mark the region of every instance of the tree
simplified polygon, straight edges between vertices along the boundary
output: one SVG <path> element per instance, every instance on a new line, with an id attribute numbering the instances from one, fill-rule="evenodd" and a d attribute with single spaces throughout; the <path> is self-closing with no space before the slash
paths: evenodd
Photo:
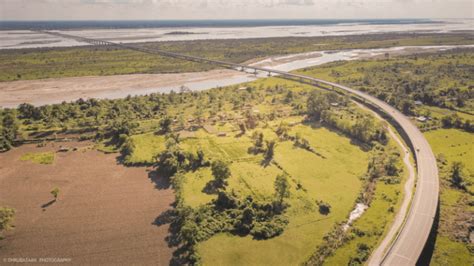
<path id="1" fill-rule="evenodd" d="M 231 175 L 231 173 L 228 164 L 221 160 L 217 160 L 212 163 L 211 167 L 212 175 L 213 175 L 215 179 L 214 183 L 216 188 L 223 188 L 227 185 L 227 181 L 226 181 Z"/>
<path id="2" fill-rule="evenodd" d="M 365 143 L 368 143 L 371 139 L 371 131 L 374 127 L 374 124 L 372 120 L 368 117 L 363 117 L 365 118 L 359 119 L 357 121 L 352 128 L 352 133 L 354 137 Z"/>
<path id="3" fill-rule="evenodd" d="M 155 156 L 155 158 L 159 167 L 160 171 L 162 171 L 170 176 L 174 175 L 181 167 L 187 158 L 176 141 L 176 138 L 168 137 L 165 143 L 166 150 Z"/>
<path id="4" fill-rule="evenodd" d="M 316 90 L 313 90 L 307 100 L 307 110 L 308 114 L 314 118 L 316 120 L 320 120 L 322 112 L 330 108 L 329 102 L 328 101 L 324 94 Z"/>
<path id="5" fill-rule="evenodd" d="M 136 147 L 132 139 L 127 137 L 122 146 L 121 147 L 121 153 L 125 161 L 128 161 L 130 158 Z"/>
<path id="6" fill-rule="evenodd" d="M 276 131 L 276 133 L 279 137 L 280 139 L 285 140 L 288 138 L 289 127 L 288 124 L 282 121 L 279 125 Z"/>
<path id="7" fill-rule="evenodd" d="M 252 138 L 254 141 L 254 145 L 253 149 L 252 149 L 254 153 L 259 153 L 264 151 L 263 147 L 264 143 L 264 137 L 263 133 L 255 131 L 252 136 Z"/>
<path id="8" fill-rule="evenodd" d="M 35 113 L 35 107 L 32 105 L 28 103 L 23 103 L 18 106 L 18 109 L 20 118 L 27 119 L 31 119 L 36 117 L 34 117 Z"/>
<path id="9" fill-rule="evenodd" d="M 1 237 L 1 233 L 4 231 L 10 230 L 13 226 L 12 224 L 14 219 L 15 211 L 14 209 L 6 207 L 0 207 L 0 239 Z"/>
<path id="10" fill-rule="evenodd" d="M 200 167 L 205 165 L 206 164 L 205 155 L 202 149 L 198 149 L 197 154 L 196 163 L 197 167 Z"/>
<path id="11" fill-rule="evenodd" d="M 329 203 L 321 201 L 316 201 L 317 206 L 318 204 L 319 209 L 319 213 L 323 215 L 328 215 L 330 213 L 331 205 Z"/>
<path id="12" fill-rule="evenodd" d="M 264 156 L 266 161 L 271 161 L 273 159 L 275 146 L 276 144 L 274 140 L 271 140 L 266 142 L 266 147 L 265 156 Z"/>
<path id="13" fill-rule="evenodd" d="M 281 209 L 283 208 L 283 202 L 285 198 L 289 198 L 290 194 L 290 184 L 288 180 L 288 176 L 285 174 L 279 174 L 281 175 L 277 175 L 277 176 L 274 183 L 276 202 L 280 210 Z"/>
<path id="14" fill-rule="evenodd" d="M 454 186 L 458 188 L 463 189 L 465 188 L 465 184 L 463 176 L 463 171 L 464 165 L 460 162 L 456 161 L 455 163 L 454 161 L 451 167 L 451 182 L 453 185 Z"/>
<path id="15" fill-rule="evenodd" d="M 256 116 L 252 114 L 252 113 L 250 110 L 246 112 L 246 118 L 245 123 L 246 127 L 250 129 L 254 129 L 257 125 L 258 124 L 258 120 Z"/>
<path id="16" fill-rule="evenodd" d="M 244 135 L 246 132 L 246 128 L 244 123 L 240 123 L 239 126 L 241 133 L 241 135 Z"/>
<path id="17" fill-rule="evenodd" d="M 12 111 L 8 111 L 4 113 L 4 116 L 2 120 L 2 129 L 0 133 L 0 151 L 6 151 L 10 149 L 18 133 L 18 127 L 15 115 Z"/>
<path id="18" fill-rule="evenodd" d="M 53 195 L 55 201 L 56 201 L 60 193 L 60 189 L 58 187 L 55 187 L 55 189 L 54 187 L 50 193 Z"/>
<path id="19" fill-rule="evenodd" d="M 243 210 L 243 211 L 241 215 L 238 219 L 235 226 L 238 231 L 242 234 L 248 234 L 251 230 L 253 226 L 254 214 L 252 208 L 248 207 Z"/>
<path id="20" fill-rule="evenodd" d="M 404 114 L 409 115 L 413 114 L 414 104 L 411 100 L 404 100 L 403 102 L 402 100 L 401 107 L 402 111 Z"/>
<path id="21" fill-rule="evenodd" d="M 160 125 L 160 129 L 161 133 L 165 134 L 170 132 L 171 130 L 172 119 L 169 117 L 164 117 L 164 118 L 160 120 L 159 125 Z"/>

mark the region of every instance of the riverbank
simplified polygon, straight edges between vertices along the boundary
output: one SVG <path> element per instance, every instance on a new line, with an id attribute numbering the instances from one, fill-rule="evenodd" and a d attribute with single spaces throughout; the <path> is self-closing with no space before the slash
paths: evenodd
<path id="1" fill-rule="evenodd" d="M 105 99 L 122 98 L 128 95 L 141 95 L 153 93 L 166 93 L 172 90 L 180 91 L 183 86 L 191 90 L 202 90 L 222 86 L 234 85 L 255 80 L 267 76 L 263 73 L 255 75 L 251 73 L 244 73 L 231 70 L 219 69 L 201 72 L 176 73 L 168 74 L 141 74 L 58 78 L 37 80 L 23 80 L 0 83 L 0 107 L 14 107 L 26 102 L 35 105 L 41 105 L 59 103 L 66 101 L 73 101 L 78 99 L 96 98 Z M 251 63 L 252 66 L 265 67 L 285 71 L 290 71 L 341 60 L 351 60 L 375 58 L 388 56 L 397 56 L 418 53 L 425 53 L 441 51 L 457 48 L 473 47 L 474 45 L 455 45 L 445 46 L 408 46 L 373 49 L 353 49 L 338 51 L 319 51 L 280 56 L 273 56 Z"/>

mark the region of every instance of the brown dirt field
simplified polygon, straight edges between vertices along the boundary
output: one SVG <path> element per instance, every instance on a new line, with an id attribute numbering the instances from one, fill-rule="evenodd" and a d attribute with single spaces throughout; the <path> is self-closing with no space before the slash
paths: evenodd
<path id="1" fill-rule="evenodd" d="M 86 142 L 68 144 L 54 143 L 38 149 L 35 145 L 25 145 L 0 155 L 0 205 L 16 208 L 15 228 L 7 233 L 5 239 L 0 241 L 0 263 L 9 258 L 72 258 L 71 264 L 130 265 L 134 264 L 147 265 L 168 265 L 172 257 L 173 248 L 169 247 L 165 239 L 168 234 L 168 225 L 158 226 L 154 225 L 155 219 L 163 212 L 171 208 L 174 196 L 168 182 L 150 174 L 150 169 L 139 167 L 130 168 L 117 164 L 115 154 L 104 154 L 92 149 L 81 149 L 73 152 L 57 153 L 53 165 L 42 165 L 18 159 L 26 152 L 37 152 L 57 150 L 60 145 L 80 147 L 91 144 Z M 49 191 L 57 185 L 61 191 L 58 201 L 51 204 L 52 196 Z"/>

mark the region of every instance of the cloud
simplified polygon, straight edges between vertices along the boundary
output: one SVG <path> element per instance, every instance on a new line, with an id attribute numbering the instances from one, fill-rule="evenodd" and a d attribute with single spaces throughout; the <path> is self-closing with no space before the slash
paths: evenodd
<path id="1" fill-rule="evenodd" d="M 347 19 L 364 18 L 474 18 L 474 0 L 468 0 L 332 0 L 0 0 L 0 20 L 90 20 L 105 19 L 109 20 L 132 19 L 259 19 L 316 19 L 343 18 Z"/>
<path id="2" fill-rule="evenodd" d="M 315 0 L 280 0 L 279 3 L 279 4 L 286 5 L 305 6 L 310 6 L 315 4 L 314 1 Z"/>

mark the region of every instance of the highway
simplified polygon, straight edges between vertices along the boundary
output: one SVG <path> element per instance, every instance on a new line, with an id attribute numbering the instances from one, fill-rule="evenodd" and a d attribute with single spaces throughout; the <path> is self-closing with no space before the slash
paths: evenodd
<path id="1" fill-rule="evenodd" d="M 393 107 L 381 100 L 368 94 L 342 85 L 311 77 L 267 68 L 262 68 L 208 59 L 147 48 L 139 47 L 133 45 L 119 44 L 101 40 L 96 40 L 53 32 L 42 31 L 41 32 L 67 38 L 71 38 L 96 45 L 111 45 L 128 49 L 191 61 L 212 64 L 241 71 L 250 70 L 280 75 L 279 77 L 298 81 L 327 89 L 346 92 L 372 106 L 390 117 L 389 122 L 395 125 L 400 134 L 405 137 L 405 140 L 412 150 L 416 164 L 417 174 L 416 188 L 409 211 L 400 229 L 398 234 L 380 262 L 370 262 L 381 265 L 415 265 L 424 247 L 430 233 L 437 212 L 439 189 L 439 183 L 438 170 L 435 156 L 429 144 L 419 129 L 403 114 Z"/>

